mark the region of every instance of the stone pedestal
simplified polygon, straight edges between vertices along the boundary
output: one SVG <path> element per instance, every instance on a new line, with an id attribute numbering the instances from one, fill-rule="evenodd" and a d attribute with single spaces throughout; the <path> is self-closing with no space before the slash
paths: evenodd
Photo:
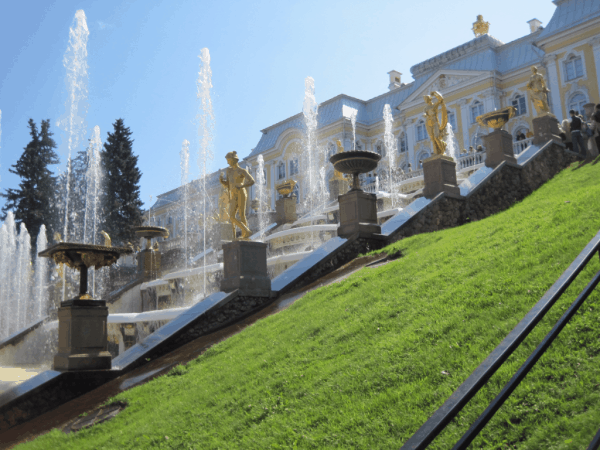
<path id="1" fill-rule="evenodd" d="M 504 161 L 510 162 L 516 164 L 517 161 L 514 155 L 513 146 L 513 140 L 511 134 L 504 130 L 496 130 L 483 137 L 486 147 L 486 159 L 485 163 L 487 167 L 494 168 Z"/>
<path id="2" fill-rule="evenodd" d="M 267 272 L 267 244 L 265 243 L 250 241 L 235 241 L 223 244 L 223 262 L 224 266 L 223 277 L 220 287 L 222 291 L 229 292 L 238 289 L 241 295 L 246 295 L 260 297 L 266 297 L 270 296 L 271 288 L 271 281 Z"/>
<path id="3" fill-rule="evenodd" d="M 107 332 L 107 323 L 108 309 L 104 300 L 83 300 L 75 299 L 62 302 L 58 312 L 58 352 L 54 358 L 54 370 L 98 370 L 111 368 L 111 355 L 108 351 Z"/>
<path id="4" fill-rule="evenodd" d="M 161 262 L 161 253 L 152 249 L 144 249 L 138 253 L 137 257 L 138 263 L 138 271 L 142 274 L 144 282 L 155 280 L 160 276 Z"/>
<path id="5" fill-rule="evenodd" d="M 338 197 L 339 202 L 340 222 L 337 232 L 339 237 L 349 237 L 358 232 L 373 234 L 377 234 L 381 233 L 381 228 L 378 224 L 377 219 L 376 195 L 357 190 L 354 190 Z"/>
<path id="6" fill-rule="evenodd" d="M 553 114 L 547 114 L 541 117 L 537 117 L 532 120 L 534 137 L 533 141 L 533 145 L 539 146 L 544 144 L 550 140 L 554 139 L 562 143 L 560 136 L 559 121 Z"/>
<path id="7" fill-rule="evenodd" d="M 452 196 L 460 196 L 460 190 L 457 185 L 456 168 L 456 163 L 451 157 L 443 155 L 435 155 L 423 161 L 424 187 L 423 194 L 426 198 L 430 199 L 442 192 Z"/>
<path id="8" fill-rule="evenodd" d="M 296 207 L 296 197 L 285 197 L 276 201 L 276 221 L 279 226 L 286 223 L 291 223 L 297 220 Z"/>
<path id="9" fill-rule="evenodd" d="M 349 189 L 349 184 L 347 180 L 343 179 L 330 179 L 329 182 L 330 200 L 335 200 L 341 195 L 345 194 Z"/>

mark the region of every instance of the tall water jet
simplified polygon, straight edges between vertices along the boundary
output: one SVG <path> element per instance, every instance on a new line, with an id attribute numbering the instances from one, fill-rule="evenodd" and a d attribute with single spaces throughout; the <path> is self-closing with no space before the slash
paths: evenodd
<path id="1" fill-rule="evenodd" d="M 446 136 L 445 140 L 446 144 L 446 154 L 452 157 L 457 162 L 460 155 L 459 146 L 454 134 L 453 129 L 449 122 L 446 127 Z"/>
<path id="2" fill-rule="evenodd" d="M 264 173 L 264 160 L 262 155 L 259 155 L 257 159 L 258 164 L 257 183 L 257 195 L 259 202 L 258 216 L 259 222 L 259 230 L 262 231 L 266 229 L 267 225 L 267 209 L 266 188 L 265 190 L 266 181 Z M 258 240 L 264 240 L 264 235 L 262 233 Z"/>
<path id="3" fill-rule="evenodd" d="M 35 276 L 35 280 L 34 305 L 35 305 L 33 317 L 34 321 L 37 321 L 43 318 L 46 314 L 46 308 L 48 297 L 49 260 L 39 256 L 39 253 L 46 249 L 48 245 L 46 233 L 46 228 L 44 224 L 42 224 L 37 238 L 36 247 Z"/>
<path id="4" fill-rule="evenodd" d="M 395 198 L 393 190 L 395 183 L 394 175 L 396 162 L 395 161 L 396 152 L 395 141 L 392 131 L 393 123 L 393 119 L 390 104 L 385 104 L 383 114 L 385 127 L 384 132 L 384 147 L 385 147 L 388 160 L 388 177 L 386 189 L 391 196 L 391 205 L 393 209 L 395 206 Z"/>
<path id="5" fill-rule="evenodd" d="M 354 109 L 351 113 L 350 119 L 351 121 L 353 132 L 353 150 L 356 150 L 356 126 L 357 110 Z"/>
<path id="6" fill-rule="evenodd" d="M 0 109 L 0 149 L 1 151 L 1 137 L 2 133 L 1 122 L 2 116 L 2 112 Z M 1 152 L 0 151 L 0 156 L 1 156 Z M 0 176 L 0 180 L 1 182 L 1 178 Z M 1 168 L 1 163 L 0 166 Z M 1 161 L 1 158 L 0 159 Z"/>
<path id="7" fill-rule="evenodd" d="M 212 87 L 212 74 L 210 66 L 210 54 L 208 48 L 203 48 L 199 57 L 201 61 L 199 75 L 197 82 L 197 98 L 200 99 L 199 111 L 197 116 L 198 120 L 198 133 L 200 142 L 199 151 L 198 163 L 200 171 L 201 183 L 202 214 L 203 246 L 204 257 L 203 262 L 203 295 L 206 296 L 206 252 L 207 248 L 206 241 L 206 205 L 209 198 L 206 183 L 208 163 L 213 157 L 212 148 L 212 144 L 214 128 L 214 118 L 210 91 Z"/>
<path id="8" fill-rule="evenodd" d="M 71 171 L 71 157 L 73 149 L 77 148 L 85 132 L 85 119 L 87 112 L 88 79 L 87 68 L 87 43 L 89 35 L 85 14 L 83 10 L 77 10 L 72 26 L 69 30 L 69 44 L 63 59 L 63 64 L 66 70 L 66 81 L 68 95 L 66 102 L 66 116 L 57 124 L 67 132 L 68 138 L 68 152 L 66 181 L 64 205 L 65 211 L 63 233 L 63 239 L 68 242 L 69 204 L 70 181 Z M 63 300 L 65 299 L 66 281 L 63 276 Z"/>
<path id="9" fill-rule="evenodd" d="M 20 225 L 19 234 L 17 240 L 17 246 L 16 263 L 17 271 L 16 275 L 17 279 L 15 292 L 16 296 L 17 326 L 17 330 L 22 329 L 29 321 L 29 316 L 28 305 L 30 305 L 31 291 L 31 278 L 32 274 L 31 265 L 31 243 L 30 236 L 23 221 Z"/>
<path id="10" fill-rule="evenodd" d="M 9 220 L 14 225 L 12 218 L 12 212 L 9 212 L 4 224 L 0 228 L 0 285 L 3 289 L 0 289 L 0 311 L 4 311 L 0 316 L 0 339 L 3 339 L 8 336 L 8 322 L 9 316 L 8 303 L 8 299 L 11 298 L 12 293 L 10 288 L 12 261 L 11 262 L 12 249 L 10 245 L 13 241 L 9 239 Z"/>
<path id="11" fill-rule="evenodd" d="M 183 206 L 182 217 L 184 225 L 184 256 L 185 260 L 184 267 L 187 268 L 188 264 L 188 252 L 187 231 L 188 209 L 187 203 L 188 199 L 188 187 L 189 165 L 189 141 L 183 139 L 182 147 L 180 153 L 181 184 L 183 188 Z"/>
<path id="12" fill-rule="evenodd" d="M 312 212 L 314 208 L 314 193 L 317 187 L 314 178 L 314 174 L 319 173 L 316 169 L 317 162 L 316 153 L 316 135 L 317 125 L 318 105 L 316 101 L 314 79 L 311 77 L 306 77 L 305 82 L 305 94 L 303 104 L 303 113 L 306 130 L 305 142 L 306 174 L 308 175 L 307 184 L 304 191 L 307 192 L 306 201 L 307 210 Z"/>

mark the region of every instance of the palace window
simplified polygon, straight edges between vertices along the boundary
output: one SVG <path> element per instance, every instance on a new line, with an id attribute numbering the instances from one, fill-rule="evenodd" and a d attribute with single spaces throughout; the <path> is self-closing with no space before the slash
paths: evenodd
<path id="1" fill-rule="evenodd" d="M 426 139 L 427 138 L 427 134 L 425 125 L 424 121 L 421 121 L 417 124 L 416 129 L 416 133 L 417 141 L 421 141 Z"/>
<path id="2" fill-rule="evenodd" d="M 284 179 L 286 177 L 285 164 L 284 162 L 280 162 L 278 166 L 277 167 L 278 176 L 278 180 Z"/>
<path id="3" fill-rule="evenodd" d="M 297 158 L 293 158 L 295 159 L 290 160 L 289 165 L 289 172 L 290 176 L 292 176 L 299 173 L 299 163 Z"/>
<path id="4" fill-rule="evenodd" d="M 564 63 L 565 65 L 566 78 L 568 82 L 569 81 L 583 76 L 583 66 L 581 57 L 577 56 L 573 56 Z"/>
<path id="5" fill-rule="evenodd" d="M 522 95 L 517 95 L 513 101 L 512 99 L 512 106 L 515 107 L 516 111 L 516 115 L 522 115 L 527 113 L 526 104 L 526 100 L 524 96 Z"/>
<path id="6" fill-rule="evenodd" d="M 403 153 L 407 151 L 408 149 L 407 141 L 405 133 L 401 133 L 399 140 L 399 145 L 400 153 Z"/>
<path id="7" fill-rule="evenodd" d="M 358 140 L 356 140 L 355 143 L 355 150 L 357 151 L 361 151 L 362 149 L 362 145 L 360 141 Z"/>
<path id="8" fill-rule="evenodd" d="M 569 102 L 568 110 L 575 110 L 577 114 L 584 116 L 584 110 L 583 105 L 587 103 L 587 101 L 586 97 L 582 94 L 577 93 L 579 94 L 574 95 Z"/>
<path id="9" fill-rule="evenodd" d="M 484 109 L 482 103 L 476 100 L 471 108 L 471 123 L 473 124 L 477 122 L 476 118 L 484 113 Z"/>
<path id="10" fill-rule="evenodd" d="M 383 157 L 387 156 L 386 155 L 385 148 L 382 142 L 380 141 L 378 141 L 375 146 L 375 151 L 380 155 Z"/>
<path id="11" fill-rule="evenodd" d="M 448 123 L 451 125 L 453 132 L 456 132 L 457 127 L 456 120 L 456 114 L 453 112 L 448 111 Z"/>

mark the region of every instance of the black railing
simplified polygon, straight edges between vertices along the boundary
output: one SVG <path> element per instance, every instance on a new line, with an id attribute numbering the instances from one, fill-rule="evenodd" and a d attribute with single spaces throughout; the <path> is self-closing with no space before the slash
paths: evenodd
<path id="1" fill-rule="evenodd" d="M 600 254 L 600 231 L 595 236 L 562 275 L 518 324 L 448 399 L 419 429 L 402 447 L 401 450 L 425 449 L 491 377 L 529 334 L 571 284 L 596 253 Z M 600 271 L 598 271 L 589 283 L 536 349 L 494 400 L 453 448 L 453 450 L 466 448 L 514 390 L 587 298 L 600 282 Z M 588 449 L 598 449 L 600 445 L 600 429 Z"/>

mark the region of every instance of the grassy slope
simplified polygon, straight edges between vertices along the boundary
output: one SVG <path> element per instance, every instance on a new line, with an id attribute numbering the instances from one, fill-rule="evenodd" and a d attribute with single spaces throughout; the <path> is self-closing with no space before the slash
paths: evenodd
<path id="1" fill-rule="evenodd" d="M 213 348 L 186 366 L 180 366 L 169 374 L 117 396 L 130 405 L 113 420 L 69 436 L 56 430 L 20 448 L 42 449 L 189 448 L 398 448 L 433 413 L 530 309 L 600 229 L 600 164 L 564 171 L 521 203 L 501 214 L 451 230 L 416 236 L 389 246 L 402 251 L 403 257 L 379 268 L 365 268 L 344 281 L 311 292 L 288 309 L 263 320 Z M 480 436 L 472 448 L 585 448 L 600 425 L 600 343 L 598 336 L 600 293 L 596 291 Z M 577 294 L 600 267 L 597 257 L 532 334 L 430 448 L 449 449 L 532 351 Z"/>

